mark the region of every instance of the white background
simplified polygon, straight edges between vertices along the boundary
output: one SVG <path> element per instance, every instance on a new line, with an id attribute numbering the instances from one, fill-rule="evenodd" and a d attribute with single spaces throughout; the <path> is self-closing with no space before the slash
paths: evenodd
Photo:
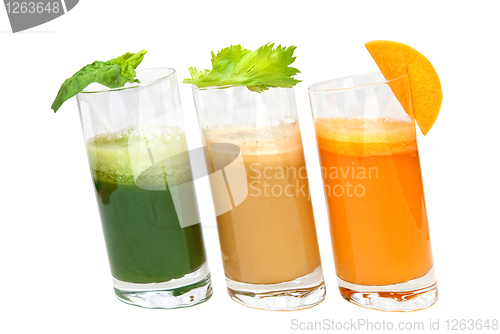
<path id="1" fill-rule="evenodd" d="M 440 330 L 445 331 L 447 319 L 499 319 L 498 287 L 499 283 L 499 169 L 498 148 L 500 71 L 498 2 L 494 1 L 255 1 L 168 1 L 82 0 L 72 11 L 54 21 L 21 33 L 11 34 L 5 10 L 0 6 L 0 166 L 3 177 L 0 217 L 0 333 L 189 333 L 209 331 L 213 333 L 255 333 L 292 332 L 291 321 L 347 321 L 361 319 L 373 321 L 423 321 L 427 329 L 430 320 L 440 320 Z M 209 67 L 210 52 L 237 43 L 253 50 L 268 41 L 297 46 L 295 66 L 303 72 L 296 78 L 303 80 L 295 89 L 308 168 L 327 291 L 326 300 L 315 308 L 294 312 L 269 312 L 250 309 L 230 301 L 226 291 L 213 210 L 207 185 L 197 189 L 215 295 L 207 302 L 189 309 L 167 310 L 147 310 L 123 304 L 114 297 L 97 207 L 95 201 L 75 99 L 69 100 L 55 115 L 49 108 L 62 82 L 88 62 L 113 58 L 127 51 L 136 52 L 144 48 L 149 52 L 140 67 L 175 67 L 179 81 L 188 76 L 188 66 Z M 426 310 L 412 313 L 387 313 L 362 309 L 343 300 L 338 293 L 307 89 L 313 83 L 337 77 L 374 71 L 378 69 L 363 44 L 375 39 L 396 40 L 412 46 L 431 60 L 441 79 L 444 97 L 440 116 L 429 134 L 418 138 L 440 299 L 437 304 Z M 179 85 L 190 148 L 201 146 L 190 86 Z"/>

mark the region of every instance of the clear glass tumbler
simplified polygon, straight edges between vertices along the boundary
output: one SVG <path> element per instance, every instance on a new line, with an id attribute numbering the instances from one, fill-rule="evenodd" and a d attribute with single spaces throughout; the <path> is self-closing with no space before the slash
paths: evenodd
<path id="1" fill-rule="evenodd" d="M 116 89 L 109 89 L 98 84 L 92 84 L 77 96 L 83 132 L 109 259 L 115 293 L 119 300 L 129 304 L 150 308 L 175 308 L 191 306 L 207 300 L 212 293 L 202 234 L 185 135 L 177 81 L 174 69 L 159 68 L 137 70 L 137 77 L 142 83 Z"/>
<path id="2" fill-rule="evenodd" d="M 217 218 L 218 230 L 228 292 L 234 301 L 250 307 L 268 310 L 293 310 L 311 307 L 321 302 L 326 296 L 312 206 L 310 199 L 307 175 L 293 88 L 272 88 L 261 93 L 253 92 L 244 87 L 218 87 L 202 88 L 192 87 L 203 138 L 208 146 L 210 169 L 213 173 L 210 178 Z"/>
<path id="3" fill-rule="evenodd" d="M 431 249 L 428 224 L 417 144 L 415 123 L 411 108 L 410 90 L 407 76 L 387 81 L 380 72 L 325 81 L 311 86 L 309 92 L 329 213 L 331 234 L 338 282 L 341 294 L 346 300 L 363 307 L 389 311 L 411 311 L 429 307 L 437 301 L 438 296 Z M 398 91 L 399 102 L 393 92 Z M 402 105 L 408 106 L 406 113 Z"/>

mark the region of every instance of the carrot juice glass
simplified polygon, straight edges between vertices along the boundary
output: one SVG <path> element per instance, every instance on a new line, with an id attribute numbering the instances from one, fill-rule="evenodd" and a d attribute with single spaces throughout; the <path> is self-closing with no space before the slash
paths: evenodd
<path id="1" fill-rule="evenodd" d="M 408 75 L 387 82 L 380 72 L 325 81 L 308 87 L 321 163 L 321 169 L 329 213 L 331 236 L 339 288 L 343 298 L 362 307 L 388 311 L 409 311 L 427 308 L 437 301 L 438 296 L 429 235 L 429 231 L 416 138 L 416 130 L 412 111 L 407 114 L 392 91 L 406 92 L 406 99 L 410 99 Z"/>
<path id="2" fill-rule="evenodd" d="M 210 169 L 213 173 L 210 178 L 216 213 L 219 237 L 228 291 L 231 298 L 237 302 L 250 307 L 268 310 L 293 310 L 311 307 L 321 302 L 326 296 L 312 206 L 310 199 L 307 175 L 293 88 L 272 88 L 261 93 L 254 92 L 240 86 L 198 88 L 193 85 L 193 92 L 203 138 L 208 147 Z"/>

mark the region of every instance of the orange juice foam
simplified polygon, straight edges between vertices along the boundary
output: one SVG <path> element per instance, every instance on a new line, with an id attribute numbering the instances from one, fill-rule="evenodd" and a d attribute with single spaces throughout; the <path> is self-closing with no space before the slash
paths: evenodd
<path id="1" fill-rule="evenodd" d="M 417 147 L 415 133 L 415 128 L 412 122 L 383 118 L 373 118 L 351 117 L 349 118 L 320 118 L 315 121 L 315 126 L 318 139 L 323 141 L 321 147 L 335 153 L 350 156 L 366 156 L 400 154 L 406 154 L 417 151 Z"/>

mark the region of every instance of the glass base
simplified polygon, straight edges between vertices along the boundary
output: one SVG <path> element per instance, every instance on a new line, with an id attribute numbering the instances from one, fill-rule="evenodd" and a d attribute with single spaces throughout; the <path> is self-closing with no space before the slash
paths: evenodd
<path id="1" fill-rule="evenodd" d="M 324 284 L 321 266 L 319 266 L 314 272 L 291 281 L 274 284 L 252 284 L 237 282 L 226 277 L 226 281 L 229 295 L 236 302 L 251 308 L 273 311 L 287 311 L 298 310 L 312 307 L 318 304 L 324 300 L 326 292 L 326 288 Z"/>
<path id="2" fill-rule="evenodd" d="M 113 278 L 113 283 L 116 297 L 121 301 L 128 304 L 145 308 L 150 308 L 171 309 L 189 307 L 207 301 L 212 295 L 212 291 L 210 275 L 207 263 L 204 263 L 199 269 L 178 279 L 174 279 L 166 282 L 145 284 L 123 282 Z"/>
<path id="3" fill-rule="evenodd" d="M 337 277 L 340 292 L 343 298 L 352 303 L 365 308 L 387 311 L 400 311 L 400 312 L 421 310 L 429 307 L 436 303 L 438 299 L 438 291 L 433 267 L 427 274 L 417 279 L 403 283 L 383 286 L 373 286 L 359 285 L 346 282 Z"/>

